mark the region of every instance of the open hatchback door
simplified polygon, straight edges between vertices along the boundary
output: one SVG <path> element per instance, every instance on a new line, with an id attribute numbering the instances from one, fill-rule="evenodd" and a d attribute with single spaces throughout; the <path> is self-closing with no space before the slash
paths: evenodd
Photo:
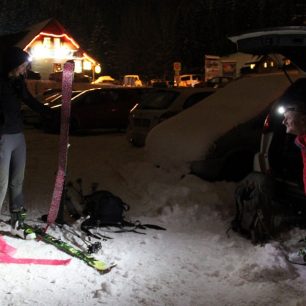
<path id="1" fill-rule="evenodd" d="M 229 37 L 230 40 L 237 45 L 237 51 L 257 55 L 271 54 L 271 53 L 284 55 L 287 58 L 298 68 L 304 72 L 306 71 L 306 26 L 289 26 L 287 27 L 282 27 L 262 29 L 258 31 L 243 34 L 235 36 Z"/>

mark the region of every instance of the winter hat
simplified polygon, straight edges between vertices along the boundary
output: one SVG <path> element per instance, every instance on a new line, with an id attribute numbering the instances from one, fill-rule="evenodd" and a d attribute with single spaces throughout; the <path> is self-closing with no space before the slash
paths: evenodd
<path id="1" fill-rule="evenodd" d="M 16 68 L 20 65 L 27 61 L 29 61 L 29 54 L 21 49 L 21 48 L 13 46 L 13 47 L 8 48 L 5 52 L 3 56 L 3 64 L 5 72 L 5 73 L 9 73 L 12 70 Z"/>

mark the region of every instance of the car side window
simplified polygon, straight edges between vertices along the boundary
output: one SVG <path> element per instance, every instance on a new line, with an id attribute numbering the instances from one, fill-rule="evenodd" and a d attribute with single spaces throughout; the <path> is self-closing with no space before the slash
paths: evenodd
<path id="1" fill-rule="evenodd" d="M 197 93 L 192 95 L 187 99 L 186 100 L 183 105 L 183 109 L 186 109 L 194 105 L 207 97 L 213 93 L 211 92 L 205 92 L 201 93 Z"/>
<path id="2" fill-rule="evenodd" d="M 81 103 L 84 105 L 95 105 L 103 103 L 110 103 L 112 99 L 111 96 L 110 92 L 106 91 L 94 91 L 86 94 L 83 99 Z"/>
<path id="3" fill-rule="evenodd" d="M 157 109 L 155 110 L 162 109 L 167 109 L 173 102 L 179 94 L 178 92 L 166 91 L 155 91 L 157 92 L 152 92 L 145 94 L 141 97 L 140 108 L 143 109 Z"/>

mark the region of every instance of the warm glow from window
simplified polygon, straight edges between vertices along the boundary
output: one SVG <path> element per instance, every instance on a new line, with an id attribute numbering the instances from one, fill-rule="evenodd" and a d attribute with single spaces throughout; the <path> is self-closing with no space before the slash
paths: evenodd
<path id="1" fill-rule="evenodd" d="M 254 69 L 256 65 L 257 64 L 250 64 L 250 69 Z"/>
<path id="2" fill-rule="evenodd" d="M 291 63 L 292 62 L 288 59 L 285 59 L 284 64 L 286 65 L 290 65 Z"/>
<path id="3" fill-rule="evenodd" d="M 53 53 L 54 56 L 52 57 L 60 59 L 72 58 L 73 56 L 73 51 L 66 46 L 65 45 L 58 48 L 55 48 Z"/>
<path id="4" fill-rule="evenodd" d="M 53 39 L 54 44 L 54 48 L 56 49 L 61 48 L 61 39 L 57 37 Z"/>
<path id="5" fill-rule="evenodd" d="M 264 62 L 263 64 L 264 68 L 267 68 L 268 66 L 267 62 Z"/>
<path id="6" fill-rule="evenodd" d="M 79 45 L 69 36 L 66 34 L 61 34 L 59 35 L 45 32 L 41 32 L 33 38 L 29 44 L 23 49 L 28 52 L 32 58 L 41 58 L 68 59 L 74 59 L 76 63 L 79 61 L 79 64 L 76 64 L 76 68 L 80 73 L 83 69 L 90 70 L 100 65 L 96 61 L 81 50 Z M 82 61 L 84 62 L 84 66 L 82 65 Z"/>
<path id="7" fill-rule="evenodd" d="M 91 62 L 87 61 L 88 60 L 84 60 L 83 63 L 83 69 L 86 70 L 91 70 L 92 69 L 92 65 Z"/>
<path id="8" fill-rule="evenodd" d="M 274 67 L 274 62 L 272 60 L 270 63 L 271 68 L 272 67 Z"/>
<path id="9" fill-rule="evenodd" d="M 53 72 L 57 72 L 62 71 L 62 64 L 58 63 L 54 63 L 53 66 Z"/>
<path id="10" fill-rule="evenodd" d="M 82 71 L 82 61 L 80 60 L 76 60 L 74 61 L 75 65 L 74 72 L 79 73 L 83 72 Z"/>
<path id="11" fill-rule="evenodd" d="M 46 48 L 51 48 L 51 38 L 49 37 L 44 37 L 43 42 L 43 46 Z"/>
<path id="12" fill-rule="evenodd" d="M 49 58 L 51 55 L 50 49 L 45 47 L 41 41 L 40 43 L 38 43 L 32 48 L 30 53 L 33 58 Z"/>

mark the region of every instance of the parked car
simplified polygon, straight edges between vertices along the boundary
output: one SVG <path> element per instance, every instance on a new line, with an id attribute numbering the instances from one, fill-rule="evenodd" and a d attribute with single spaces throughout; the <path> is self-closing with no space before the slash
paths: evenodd
<path id="1" fill-rule="evenodd" d="M 89 83 L 91 82 L 91 77 L 85 74 L 81 73 L 74 73 L 74 78 L 73 80 L 74 82 Z M 54 72 L 49 75 L 49 80 L 55 81 L 57 82 L 61 82 L 62 80 L 62 71 L 58 72 Z"/>
<path id="2" fill-rule="evenodd" d="M 271 101 L 271 104 L 262 112 L 251 120 L 236 127 L 218 139 L 210 149 L 205 159 L 197 161 L 191 162 L 191 173 L 210 181 L 219 180 L 240 181 L 253 171 L 274 177 L 278 182 L 282 182 L 279 192 L 285 195 L 289 191 L 295 195 L 295 202 L 304 198 L 303 192 L 301 188 L 302 184 L 302 171 L 303 167 L 299 150 L 294 143 L 294 136 L 285 133 L 285 128 L 282 124 L 283 116 L 276 112 L 279 106 L 277 101 Z M 247 33 L 240 36 L 230 38 L 238 47 L 238 51 L 248 53 L 262 55 L 275 53 L 275 57 L 282 54 L 298 65 L 300 69 L 306 71 L 306 62 L 304 55 L 306 48 L 306 27 L 286 27 L 282 28 L 261 30 L 260 32 Z M 288 66 L 291 70 L 292 67 L 283 62 L 285 70 Z M 288 79 L 288 87 L 290 84 L 290 74 L 287 72 Z"/>
<path id="3" fill-rule="evenodd" d="M 150 85 L 155 88 L 168 88 L 169 86 L 169 81 L 164 80 L 160 79 L 153 79 L 151 80 L 150 81 Z"/>
<path id="4" fill-rule="evenodd" d="M 253 170 L 264 175 L 268 175 L 272 177 L 279 183 L 278 190 L 280 197 L 289 198 L 291 202 L 305 202 L 305 196 L 303 190 L 302 173 L 303 167 L 300 150 L 294 143 L 295 136 L 286 133 L 285 128 L 282 123 L 283 117 L 278 111 L 280 101 L 276 101 L 271 107 L 269 112 L 266 117 L 261 134 L 261 144 L 259 149 L 254 158 L 254 166 Z M 233 42 L 237 44 L 238 51 L 260 55 L 269 54 L 281 54 L 291 61 L 299 69 L 306 72 L 306 60 L 305 56 L 306 46 L 306 26 L 299 27 L 283 27 L 272 29 L 264 29 L 258 32 L 247 33 L 230 38 Z"/>
<path id="5" fill-rule="evenodd" d="M 144 88 L 121 88 L 96 88 L 83 91 L 75 95 L 71 100 L 71 111 L 70 124 L 71 132 L 75 132 L 80 130 L 101 129 L 125 129 L 128 122 L 128 116 L 131 108 L 136 104 L 140 102 L 140 98 L 146 89 Z M 58 132 L 60 124 L 61 96 L 53 104 L 50 108 L 54 110 L 55 115 L 53 120 L 48 120 L 44 122 L 44 130 L 48 132 Z"/>
<path id="6" fill-rule="evenodd" d="M 92 82 L 92 84 L 96 84 L 104 87 L 105 86 L 115 87 L 118 86 L 122 86 L 119 82 L 110 76 L 106 75 L 105 76 L 101 76 L 96 79 L 96 80 Z"/>
<path id="7" fill-rule="evenodd" d="M 205 159 L 193 161 L 190 166 L 191 173 L 200 177 L 208 181 L 226 180 L 229 181 L 239 181 L 242 179 L 253 170 L 253 163 L 254 155 L 259 151 L 262 132 L 262 128 L 266 117 L 270 109 L 270 105 L 261 112 L 261 113 L 247 121 L 236 126 L 216 140 L 206 154 Z"/>
<path id="8" fill-rule="evenodd" d="M 196 85 L 197 84 L 201 82 L 203 78 L 203 76 L 199 74 L 184 74 L 179 76 L 179 82 L 177 85 L 177 86 L 182 87 L 195 87 Z"/>
<path id="9" fill-rule="evenodd" d="M 155 88 L 143 95 L 139 103 L 131 110 L 129 118 L 129 123 L 127 131 L 127 137 L 129 142 L 136 146 L 144 146 L 146 137 L 149 131 L 158 124 L 163 121 L 196 104 L 215 92 L 215 89 L 203 88 L 175 88 L 159 89 Z"/>
<path id="10" fill-rule="evenodd" d="M 231 77 L 222 76 L 218 76 L 220 77 L 214 77 L 206 81 L 202 81 L 194 85 L 194 87 L 205 87 L 220 88 L 224 87 L 231 82 L 231 81 L 235 79 Z"/>
<path id="11" fill-rule="evenodd" d="M 211 79 L 207 80 L 206 85 L 207 87 L 220 88 L 225 86 L 229 84 L 228 83 L 232 81 L 233 79 L 232 77 L 220 76 L 219 77 L 215 77 Z"/>
<path id="12" fill-rule="evenodd" d="M 26 104 L 22 104 L 21 108 L 21 112 L 23 117 L 23 122 L 26 126 L 30 127 L 41 128 L 45 119 L 45 118 L 41 116 L 41 114 L 34 111 L 28 106 Z M 36 99 L 43 104 L 50 107 L 57 104 L 61 101 L 62 96 L 61 92 L 61 88 L 50 88 L 39 94 L 35 96 Z M 72 93 L 72 97 L 82 92 L 80 91 L 73 91 Z"/>
<path id="13" fill-rule="evenodd" d="M 123 80 L 123 86 L 130 87 L 138 87 L 143 86 L 143 83 L 140 78 L 139 75 L 124 75 Z"/>

